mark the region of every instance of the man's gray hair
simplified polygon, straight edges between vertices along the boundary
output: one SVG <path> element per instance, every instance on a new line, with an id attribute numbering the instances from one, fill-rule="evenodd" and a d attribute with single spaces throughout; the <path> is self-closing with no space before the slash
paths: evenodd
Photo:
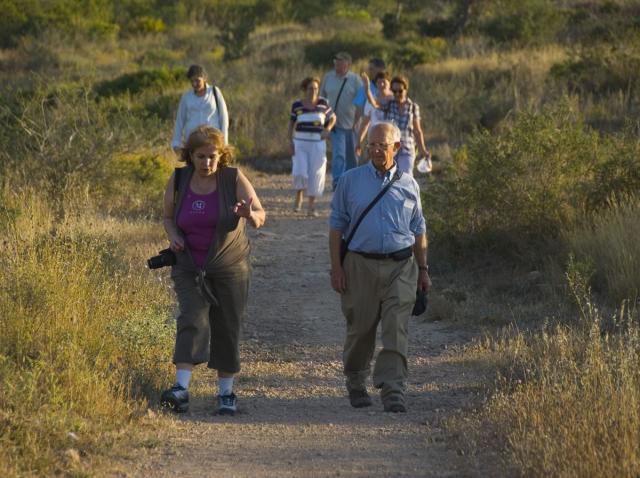
<path id="1" fill-rule="evenodd" d="M 394 143 L 400 142 L 401 138 L 401 134 L 400 130 L 397 125 L 393 122 L 389 121 L 382 121 L 377 123 L 369 129 L 367 138 L 370 139 L 373 131 L 379 128 L 389 129 L 391 133 L 391 138 Z"/>

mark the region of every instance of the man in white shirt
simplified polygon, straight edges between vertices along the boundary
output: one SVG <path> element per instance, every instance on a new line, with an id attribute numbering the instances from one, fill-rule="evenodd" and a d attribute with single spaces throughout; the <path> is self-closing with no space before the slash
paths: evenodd
<path id="1" fill-rule="evenodd" d="M 219 88 L 214 85 L 207 85 L 207 73 L 201 65 L 191 65 L 188 70 L 187 75 L 194 90 L 185 92 L 181 98 L 176 116 L 175 128 L 171 145 L 175 152 L 179 153 L 185 140 L 191 132 L 201 125 L 210 125 L 222 131 L 224 135 L 225 144 L 228 144 L 228 113 L 225 101 Z"/>

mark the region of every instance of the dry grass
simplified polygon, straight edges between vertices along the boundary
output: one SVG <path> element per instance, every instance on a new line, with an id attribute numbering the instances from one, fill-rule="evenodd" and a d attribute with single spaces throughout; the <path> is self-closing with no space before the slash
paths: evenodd
<path id="1" fill-rule="evenodd" d="M 512 472 L 526 476 L 593 477 L 635 477 L 640 471 L 640 392 L 640 374 L 637 365 L 640 348 L 640 329 L 635 311 L 621 309 L 613 320 L 605 318 L 591 301 L 583 285 L 573 280 L 572 286 L 580 317 L 580 323 L 573 327 L 562 325 L 547 327 L 536 333 L 522 333 L 512 328 L 499 337 L 486 340 L 467 352 L 468 356 L 482 359 L 505 371 L 497 383 L 497 391 L 480 414 L 475 426 L 480 430 L 470 441 L 478 448 L 493 448 L 505 457 Z M 460 427 L 461 420 L 453 428 Z"/>
<path id="2" fill-rule="evenodd" d="M 571 230 L 566 233 L 570 248 L 576 255 L 578 259 L 591 265 L 595 271 L 594 281 L 599 290 L 606 291 L 608 298 L 616 304 L 625 299 L 636 299 L 640 292 L 640 243 L 638 239 L 640 235 L 640 202 L 634 200 L 627 204 L 614 206 L 606 211 L 594 217 L 588 225 Z"/>
<path id="3" fill-rule="evenodd" d="M 5 239 L 0 247 L 0 259 L 3 265 L 0 275 L 0 308 L 3 312 L 0 324 L 0 444 L 0 473 L 4 476 L 26 474 L 49 475 L 62 472 L 82 472 L 92 457 L 109 451 L 123 439 L 118 435 L 133 423 L 146 408 L 143 394 L 156 390 L 166 382 L 173 330 L 165 324 L 169 297 L 165 286 L 144 269 L 140 249 L 150 249 L 149 245 L 122 244 L 123 238 L 134 236 L 136 229 L 149 239 L 155 236 L 147 228 L 90 215 L 84 206 L 82 218 L 69 212 L 64 219 L 56 218 L 49 205 L 33 191 L 14 193 L 5 190 L 0 225 Z"/>

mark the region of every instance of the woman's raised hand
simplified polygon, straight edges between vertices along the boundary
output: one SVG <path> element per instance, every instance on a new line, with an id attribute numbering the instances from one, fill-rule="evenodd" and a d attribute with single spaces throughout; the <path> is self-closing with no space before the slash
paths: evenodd
<path id="1" fill-rule="evenodd" d="M 237 215 L 244 218 L 249 219 L 251 215 L 252 211 L 251 205 L 253 201 L 253 197 L 250 197 L 248 201 L 242 200 L 236 203 L 233 207 L 233 212 Z"/>
<path id="2" fill-rule="evenodd" d="M 370 80 L 366 72 L 362 72 L 361 74 L 361 78 L 363 82 L 363 86 L 368 89 L 370 84 Z"/>

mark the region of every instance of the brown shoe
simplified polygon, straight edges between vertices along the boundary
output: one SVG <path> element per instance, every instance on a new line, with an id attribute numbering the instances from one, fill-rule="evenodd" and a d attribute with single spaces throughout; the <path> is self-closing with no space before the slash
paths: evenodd
<path id="1" fill-rule="evenodd" d="M 349 398 L 351 406 L 355 408 L 360 408 L 367 407 L 372 405 L 372 401 L 366 390 L 351 390 L 349 393 Z"/>
<path id="2" fill-rule="evenodd" d="M 383 398 L 383 404 L 385 412 L 398 413 L 405 413 L 407 411 L 403 395 L 399 393 L 393 393 Z"/>

